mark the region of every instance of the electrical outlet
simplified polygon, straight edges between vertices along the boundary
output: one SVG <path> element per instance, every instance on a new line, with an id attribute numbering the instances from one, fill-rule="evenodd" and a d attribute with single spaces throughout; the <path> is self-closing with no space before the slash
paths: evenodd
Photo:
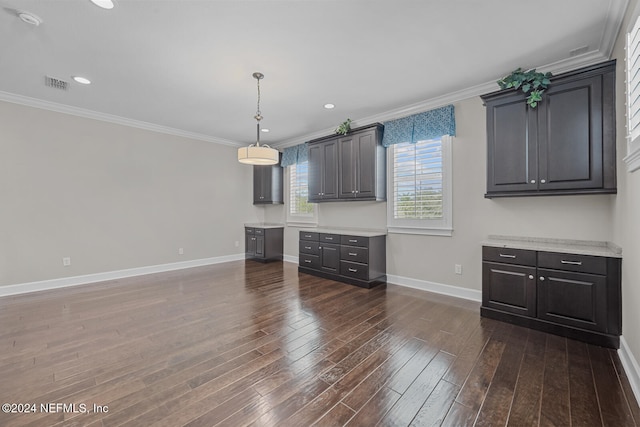
<path id="1" fill-rule="evenodd" d="M 71 264 L 71 258 L 69 257 L 63 257 L 62 262 L 63 262 L 63 266 L 70 266 Z"/>
<path id="2" fill-rule="evenodd" d="M 179 255 L 183 255 L 184 253 L 184 248 L 178 248 L 178 253 Z"/>
<path id="3" fill-rule="evenodd" d="M 239 241 L 235 241 L 235 247 L 239 247 Z"/>
<path id="4" fill-rule="evenodd" d="M 459 275 L 462 275 L 462 265 L 460 264 L 455 264 L 455 273 Z"/>

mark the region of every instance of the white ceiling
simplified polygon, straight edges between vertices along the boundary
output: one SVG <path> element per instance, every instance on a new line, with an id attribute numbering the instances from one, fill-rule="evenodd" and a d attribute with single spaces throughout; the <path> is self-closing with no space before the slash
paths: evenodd
<path id="1" fill-rule="evenodd" d="M 518 67 L 560 71 L 604 60 L 610 55 L 628 0 L 299 0 L 231 0 L 116 0 L 114 10 L 100 9 L 87 0 L 0 0 L 0 99 L 229 144 L 255 143 L 256 80 L 251 76 L 255 70 L 266 74 L 261 82 L 263 125 L 272 131 L 260 139 L 277 147 L 299 142 L 328 133 L 348 117 L 360 125 L 429 107 L 450 94 L 496 90 L 495 80 Z M 44 21 L 39 27 L 24 23 L 14 14 L 16 9 L 32 12 Z M 45 74 L 71 82 L 68 92 L 44 86 Z M 94 83 L 86 87 L 71 81 L 72 74 L 88 77 Z M 586 47 L 586 53 L 573 57 L 570 51 Z M 332 111 L 322 108 L 329 101 L 337 106 Z"/>

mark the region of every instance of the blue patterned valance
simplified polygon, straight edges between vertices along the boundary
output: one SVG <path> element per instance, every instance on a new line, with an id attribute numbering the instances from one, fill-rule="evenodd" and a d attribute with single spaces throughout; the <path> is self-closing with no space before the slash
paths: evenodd
<path id="1" fill-rule="evenodd" d="M 415 143 L 419 141 L 438 138 L 444 135 L 455 136 L 455 117 L 453 104 L 443 107 L 390 121 L 384 123 L 384 127 L 383 146 L 387 147 L 396 144 L 406 142 Z"/>
<path id="2" fill-rule="evenodd" d="M 308 160 L 308 152 L 307 143 L 294 146 L 285 148 L 283 154 L 281 161 L 281 167 L 285 167 L 304 162 Z"/>

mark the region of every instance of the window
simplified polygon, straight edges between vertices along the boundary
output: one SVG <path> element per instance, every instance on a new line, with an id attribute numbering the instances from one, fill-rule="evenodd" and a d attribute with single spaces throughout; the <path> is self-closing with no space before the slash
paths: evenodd
<path id="1" fill-rule="evenodd" d="M 451 186 L 451 137 L 443 136 L 442 138 L 422 141 L 413 144 L 408 142 L 393 145 L 388 148 L 389 178 L 388 195 L 388 232 L 419 234 L 452 235 Z"/>
<path id="2" fill-rule="evenodd" d="M 627 117 L 627 155 L 624 159 L 630 172 L 640 169 L 640 20 L 638 7 L 636 9 L 627 32 L 626 45 L 626 104 L 627 109 L 626 113 Z"/>
<path id="3" fill-rule="evenodd" d="M 316 205 L 308 202 L 308 161 L 295 164 L 287 167 L 289 175 L 288 184 L 288 195 L 287 218 L 287 223 L 317 223 L 317 212 Z"/>

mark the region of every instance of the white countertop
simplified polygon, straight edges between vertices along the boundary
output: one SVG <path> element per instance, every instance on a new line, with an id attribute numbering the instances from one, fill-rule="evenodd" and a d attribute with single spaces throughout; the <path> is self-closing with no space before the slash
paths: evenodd
<path id="1" fill-rule="evenodd" d="M 551 252 L 598 256 L 618 258 L 622 258 L 622 249 L 618 246 L 610 242 L 545 238 L 514 236 L 489 235 L 487 240 L 482 241 L 483 246 L 499 247 L 515 249 L 520 249 Z"/>
<path id="2" fill-rule="evenodd" d="M 387 234 L 386 230 L 361 229 L 357 228 L 350 228 L 320 227 L 315 228 L 303 228 L 299 231 L 308 232 L 313 232 L 330 234 L 349 235 L 363 237 L 369 237 L 382 236 Z"/>
<path id="3" fill-rule="evenodd" d="M 260 228 L 265 228 L 263 229 L 272 228 L 284 228 L 284 224 L 278 223 L 245 223 L 244 225 L 245 227 Z"/>

